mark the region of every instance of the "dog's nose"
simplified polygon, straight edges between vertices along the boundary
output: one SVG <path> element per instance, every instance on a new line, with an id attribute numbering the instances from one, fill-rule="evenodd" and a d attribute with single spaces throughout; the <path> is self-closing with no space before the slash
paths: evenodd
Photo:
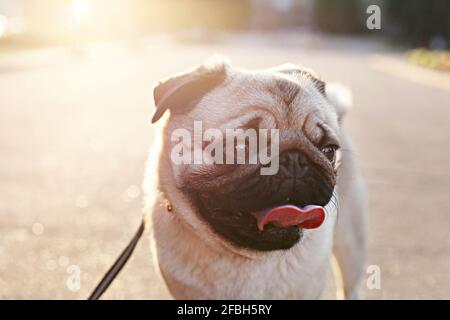
<path id="1" fill-rule="evenodd" d="M 301 177 L 308 171 L 309 167 L 309 160 L 306 155 L 301 152 L 297 150 L 289 150 L 280 154 L 279 161 L 280 167 L 284 173 L 297 178 Z"/>

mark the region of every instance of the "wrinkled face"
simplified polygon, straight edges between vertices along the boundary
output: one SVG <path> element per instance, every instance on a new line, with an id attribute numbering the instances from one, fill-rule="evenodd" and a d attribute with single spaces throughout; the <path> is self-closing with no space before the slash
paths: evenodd
<path id="1" fill-rule="evenodd" d="M 202 121 L 203 129 L 214 128 L 224 132 L 228 129 L 279 129 L 279 149 L 270 156 L 280 164 L 275 174 L 261 175 L 261 166 L 270 166 L 259 162 L 252 164 L 227 164 L 207 163 L 173 165 L 177 186 L 189 199 L 197 216 L 207 222 L 214 232 L 235 246 L 264 251 L 290 248 L 301 239 L 303 228 L 316 222 L 299 223 L 293 215 L 314 206 L 323 207 L 332 200 L 336 179 L 339 146 L 337 117 L 334 108 L 328 103 L 321 83 L 300 72 L 267 70 L 252 72 L 233 70 L 224 82 L 206 94 L 197 105 L 186 112 L 173 112 L 165 129 L 167 140 L 173 130 L 182 127 L 193 133 L 195 121 Z M 202 148 L 207 148 L 208 142 L 203 141 Z M 289 219 L 289 208 L 294 211 Z M 176 140 L 169 145 L 175 146 Z"/>

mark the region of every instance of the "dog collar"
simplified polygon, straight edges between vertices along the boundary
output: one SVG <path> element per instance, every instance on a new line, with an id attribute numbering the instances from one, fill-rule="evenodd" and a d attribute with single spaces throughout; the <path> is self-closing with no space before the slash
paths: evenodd
<path id="1" fill-rule="evenodd" d="M 164 201 L 164 205 L 167 211 L 167 212 L 171 212 L 173 211 L 173 207 L 171 203 L 168 199 L 165 199 Z"/>

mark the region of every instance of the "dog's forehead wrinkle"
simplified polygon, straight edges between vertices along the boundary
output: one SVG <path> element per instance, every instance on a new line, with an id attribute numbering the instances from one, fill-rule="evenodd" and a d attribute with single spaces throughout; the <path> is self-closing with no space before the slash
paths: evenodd
<path id="1" fill-rule="evenodd" d="M 318 111 L 313 111 L 311 112 L 305 113 L 298 117 L 298 123 L 292 126 L 282 126 L 280 129 L 280 147 L 282 150 L 295 149 L 300 149 L 301 146 L 306 143 L 311 146 L 310 151 L 317 151 L 316 145 L 318 145 L 327 132 L 320 126 L 324 123 L 320 116 Z M 331 133 L 332 131 L 329 126 L 324 125 Z M 336 136 L 333 134 L 332 138 Z"/>
<path id="2" fill-rule="evenodd" d="M 328 123 L 331 128 L 336 128 L 332 120 L 328 119 L 329 110 L 326 100 L 318 91 L 309 79 L 302 76 L 294 78 L 288 75 L 263 72 L 254 72 L 238 73 L 233 70 L 224 84 L 214 89 L 203 98 L 190 114 L 186 115 L 186 120 L 192 121 L 202 118 L 204 130 L 210 127 L 225 128 L 236 128 L 257 117 L 261 118 L 261 126 L 267 128 L 291 128 L 301 132 L 302 126 L 306 129 L 304 134 L 315 144 L 323 137 L 323 130 L 317 127 L 318 122 Z M 315 116 L 309 120 L 315 122 L 307 125 L 303 124 L 312 112 Z M 206 111 L 210 116 L 204 117 Z M 223 99 L 224 95 L 228 99 Z"/>
<path id="3" fill-rule="evenodd" d="M 323 134 L 323 137 L 327 137 L 328 139 L 333 141 L 336 143 L 340 142 L 339 141 L 339 137 L 338 135 L 327 123 L 323 122 L 320 122 L 316 125 L 322 130 Z"/>
<path id="4" fill-rule="evenodd" d="M 307 110 L 314 109 L 316 121 L 326 123 L 332 131 L 338 131 L 337 115 L 334 108 L 330 105 L 326 98 L 321 95 L 315 91 L 307 90 L 302 90 L 299 96 L 298 101 L 299 105 L 308 106 Z M 302 109 L 301 107 L 297 109 Z"/>
<path id="5" fill-rule="evenodd" d="M 320 94 L 314 87 L 308 86 L 310 87 L 305 87 L 305 90 L 302 90 L 299 99 L 303 104 L 313 105 L 322 112 L 320 114 L 323 120 L 334 130 L 338 130 L 337 114 L 335 109 L 330 103 L 324 95 Z"/>
<path id="6" fill-rule="evenodd" d="M 284 111 L 283 116 L 288 127 L 295 126 L 300 119 L 304 117 L 305 110 L 316 109 L 325 117 L 324 115 L 329 108 L 327 108 L 327 103 L 325 98 L 319 91 L 311 78 L 299 73 L 292 74 L 287 74 L 277 75 L 269 84 L 267 89 L 284 108 L 277 108 Z"/>

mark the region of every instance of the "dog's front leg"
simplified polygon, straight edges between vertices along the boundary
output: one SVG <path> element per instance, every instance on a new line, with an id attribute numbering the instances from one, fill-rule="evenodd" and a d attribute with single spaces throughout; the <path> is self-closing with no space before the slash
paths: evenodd
<path id="1" fill-rule="evenodd" d="M 358 299 L 358 286 L 364 271 L 367 241 L 367 208 L 365 187 L 362 179 L 356 169 L 353 157 L 353 152 L 345 154 L 338 181 L 339 203 L 339 211 L 335 229 L 332 266 L 336 282 L 338 299 Z M 344 138 L 345 148 L 352 149 L 348 140 Z"/>
<path id="2" fill-rule="evenodd" d="M 341 207 L 336 227 L 333 251 L 333 272 L 335 277 L 337 289 L 337 299 L 358 299 L 358 286 L 362 276 L 364 269 L 366 254 L 366 214 L 364 204 L 360 204 L 352 203 L 350 208 Z"/>

